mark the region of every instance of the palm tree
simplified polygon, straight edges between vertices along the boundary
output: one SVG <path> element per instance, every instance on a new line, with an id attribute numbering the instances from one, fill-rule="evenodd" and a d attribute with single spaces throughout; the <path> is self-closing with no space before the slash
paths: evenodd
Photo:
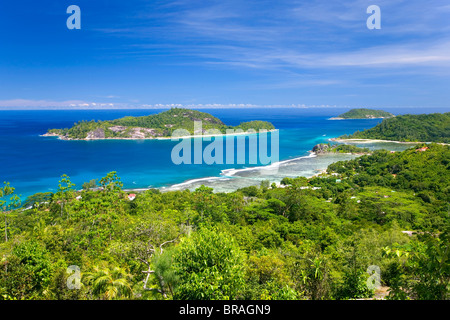
<path id="1" fill-rule="evenodd" d="M 317 257 L 313 259 L 315 260 L 309 259 L 309 260 L 311 264 L 310 267 L 311 267 L 314 274 L 314 278 L 320 280 L 324 279 L 323 278 L 323 274 L 322 265 L 323 260 Z"/>
<path id="2" fill-rule="evenodd" d="M 111 271 L 108 269 L 100 269 L 96 267 L 94 272 L 87 273 L 86 279 L 88 283 L 92 285 L 92 291 L 93 295 L 98 297 L 103 300 L 110 300 L 117 299 L 128 298 L 132 296 L 132 290 L 131 286 L 129 282 L 131 277 L 123 268 L 116 267 Z"/>

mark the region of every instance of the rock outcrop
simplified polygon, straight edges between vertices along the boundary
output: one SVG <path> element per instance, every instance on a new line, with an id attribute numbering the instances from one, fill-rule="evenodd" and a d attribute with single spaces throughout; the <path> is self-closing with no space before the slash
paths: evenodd
<path id="1" fill-rule="evenodd" d="M 312 152 L 316 153 L 317 154 L 321 154 L 328 153 L 330 148 L 329 149 L 329 145 L 325 144 L 318 144 L 313 147 Z"/>
<path id="2" fill-rule="evenodd" d="M 88 132 L 87 136 L 86 137 L 87 140 L 92 139 L 104 139 L 105 137 L 105 133 L 103 128 L 98 128 L 98 129 Z"/>

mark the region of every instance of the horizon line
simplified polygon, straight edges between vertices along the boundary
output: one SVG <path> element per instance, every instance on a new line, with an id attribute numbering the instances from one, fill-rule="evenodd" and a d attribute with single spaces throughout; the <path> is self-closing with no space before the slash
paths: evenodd
<path id="1" fill-rule="evenodd" d="M 74 111 L 81 110 L 79 111 L 96 110 L 167 110 L 175 108 L 192 109 L 339 109 L 337 108 L 344 109 L 381 109 L 385 108 L 400 109 L 404 108 L 413 109 L 425 108 L 440 109 L 450 109 L 450 107 L 442 106 L 385 106 L 381 107 L 363 106 L 348 106 L 326 105 L 314 105 L 310 106 L 300 105 L 216 105 L 206 105 L 201 104 L 197 105 L 165 105 L 143 106 L 132 106 L 124 107 L 126 106 L 100 107 L 96 106 L 86 107 L 54 106 L 44 106 L 40 107 L 26 106 L 8 107 L 10 106 L 0 106 L 0 111 L 55 111 L 59 110 L 64 111 Z"/>

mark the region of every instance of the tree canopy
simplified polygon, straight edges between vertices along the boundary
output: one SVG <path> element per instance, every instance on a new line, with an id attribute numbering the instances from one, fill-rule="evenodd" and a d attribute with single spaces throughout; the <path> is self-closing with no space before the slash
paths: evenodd
<path id="1" fill-rule="evenodd" d="M 338 116 L 338 118 L 347 119 L 361 119 L 380 118 L 386 118 L 395 117 L 393 114 L 382 110 L 369 109 L 363 108 L 359 108 L 357 109 L 352 109 Z"/>
<path id="2" fill-rule="evenodd" d="M 363 139 L 374 139 L 398 141 L 413 142 L 435 142 L 450 143 L 450 112 L 441 114 L 441 113 L 415 115 L 405 115 L 397 116 L 394 118 L 384 119 L 381 123 L 374 127 L 360 132 L 358 131 L 351 135 L 345 135 L 340 138 Z"/>
<path id="3" fill-rule="evenodd" d="M 164 192 L 155 189 L 139 192 L 132 201 L 123 189 L 117 172 L 112 172 L 99 180 L 99 187 L 76 190 L 68 176 L 62 176 L 57 194 L 31 196 L 28 208 L 5 208 L 7 219 L 0 223 L 1 231 L 7 230 L 8 238 L 0 241 L 0 299 L 230 299 L 237 300 L 284 299 L 349 299 L 373 297 L 377 289 L 368 285 L 374 275 L 367 270 L 380 270 L 379 284 L 387 291 L 386 299 L 449 299 L 449 223 L 450 147 L 443 144 L 416 145 L 403 152 L 376 151 L 349 161 L 338 162 L 329 166 L 326 173 L 310 178 L 285 178 L 281 187 L 263 182 L 260 187 L 245 188 L 229 193 L 215 193 L 213 189 L 203 186 L 195 191 L 188 190 Z M 67 284 L 78 275 L 80 287 L 72 290 Z M 78 266 L 79 275 L 67 271 L 70 266 Z M 7 188 L 3 195 L 12 193 L 11 186 Z"/>
<path id="4" fill-rule="evenodd" d="M 70 128 L 60 129 L 49 129 L 48 133 L 57 135 L 65 139 L 108 138 L 128 138 L 135 137 L 139 138 L 168 137 L 172 136 L 175 130 L 183 129 L 190 135 L 199 134 L 204 134 L 209 130 L 215 129 L 225 134 L 227 129 L 242 129 L 245 131 L 252 129 L 258 131 L 262 129 L 269 130 L 275 129 L 270 122 L 256 120 L 242 123 L 235 127 L 226 125 L 219 119 L 207 113 L 194 110 L 179 108 L 173 108 L 157 114 L 147 116 L 135 117 L 128 116 L 123 118 L 107 121 L 80 121 Z M 194 121 L 201 121 L 202 128 L 202 132 L 196 132 L 194 126 Z"/>

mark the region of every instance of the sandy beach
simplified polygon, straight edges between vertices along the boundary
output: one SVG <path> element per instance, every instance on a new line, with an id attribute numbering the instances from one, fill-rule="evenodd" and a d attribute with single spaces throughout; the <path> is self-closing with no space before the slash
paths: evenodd
<path id="1" fill-rule="evenodd" d="M 398 141 L 391 140 L 371 139 L 346 139 L 334 138 L 330 138 L 329 141 L 341 142 L 358 143 L 388 143 L 409 144 L 413 145 L 420 144 L 429 144 L 434 142 L 412 142 Z M 435 142 L 436 143 L 442 145 L 450 145 L 448 144 L 439 142 Z"/>

